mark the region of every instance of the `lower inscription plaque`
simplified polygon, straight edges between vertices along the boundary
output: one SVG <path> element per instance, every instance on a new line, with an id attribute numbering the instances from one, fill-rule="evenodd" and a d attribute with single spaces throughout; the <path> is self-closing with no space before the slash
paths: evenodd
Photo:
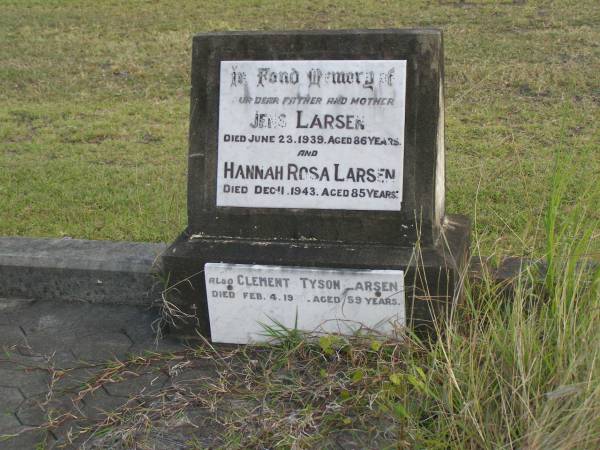
<path id="1" fill-rule="evenodd" d="M 404 275 L 402 270 L 374 270 L 320 269 L 293 267 L 237 264 L 207 263 L 205 267 L 205 279 L 212 341 L 224 343 L 245 343 L 266 341 L 270 338 L 265 335 L 264 325 L 273 325 L 277 322 L 289 328 L 296 328 L 307 331 L 350 334 L 361 328 L 367 328 L 373 331 L 389 334 L 406 325 L 404 285 Z"/>

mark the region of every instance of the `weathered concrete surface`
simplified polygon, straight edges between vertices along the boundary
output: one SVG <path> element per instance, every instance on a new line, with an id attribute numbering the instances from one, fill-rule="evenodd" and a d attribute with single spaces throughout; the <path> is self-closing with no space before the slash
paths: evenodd
<path id="1" fill-rule="evenodd" d="M 166 247 L 162 244 L 82 240 L 76 239 L 39 239 L 15 237 L 2 237 L 0 241 L 0 297 L 11 298 L 24 298 L 46 300 L 81 301 L 93 303 L 111 303 L 148 305 L 159 295 L 162 288 L 153 268 L 158 257 Z"/>
<path id="2" fill-rule="evenodd" d="M 228 448 L 226 418 L 236 416 L 239 411 L 253 411 L 261 402 L 220 387 L 224 379 L 238 378 L 233 361 L 220 358 L 221 351 L 227 351 L 227 346 L 216 346 L 215 353 L 208 351 L 209 346 L 189 348 L 167 338 L 157 342 L 151 326 L 158 317 L 152 312 L 137 306 L 10 300 L 0 299 L 0 322 L 3 328 L 0 333 L 0 450 L 16 450 L 40 448 L 51 450 L 60 448 L 94 450 L 139 449 L 171 450 L 197 448 Z M 374 448 L 366 444 L 374 437 L 367 432 L 359 444 L 352 444 L 353 430 L 340 430 L 331 440 L 343 444 L 323 446 L 327 448 Z"/>
<path id="3" fill-rule="evenodd" d="M 102 368 L 107 360 L 115 358 L 121 362 L 144 352 L 167 352 L 184 350 L 183 344 L 168 339 L 157 341 L 151 325 L 157 318 L 156 313 L 145 308 L 133 306 L 37 301 L 0 298 L 0 448 L 4 450 L 13 449 L 32 449 L 42 442 L 51 449 L 66 441 L 66 433 L 85 422 L 101 420 L 111 411 L 125 403 L 142 391 L 146 392 L 163 387 L 185 373 L 144 373 L 139 371 L 118 383 L 112 383 L 78 400 L 79 394 Z M 66 412 L 78 417 L 77 424 L 66 420 L 63 426 L 47 431 L 31 429 L 48 422 L 50 417 L 58 417 Z M 15 438 L 5 439 L 1 436 L 19 433 Z M 90 445 L 84 448 L 101 448 Z"/>

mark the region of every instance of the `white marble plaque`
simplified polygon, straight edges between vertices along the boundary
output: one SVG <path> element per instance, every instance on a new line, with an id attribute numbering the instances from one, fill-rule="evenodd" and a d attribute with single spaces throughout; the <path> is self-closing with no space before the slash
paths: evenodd
<path id="1" fill-rule="evenodd" d="M 221 61 L 220 77 L 217 196 L 217 206 L 245 207 L 400 211 L 402 196 L 406 79 L 406 60 L 279 60 L 275 61 Z"/>
<path id="2" fill-rule="evenodd" d="M 304 331 L 351 334 L 363 326 L 379 333 L 392 334 L 406 325 L 405 308 L 404 275 L 402 270 L 373 270 L 321 269 L 275 266 L 214 263 L 207 263 L 204 267 L 212 342 L 225 343 L 244 343 L 263 342 L 271 339 L 265 333 L 264 324 L 272 326 L 277 322 L 289 328 L 297 328 Z"/>

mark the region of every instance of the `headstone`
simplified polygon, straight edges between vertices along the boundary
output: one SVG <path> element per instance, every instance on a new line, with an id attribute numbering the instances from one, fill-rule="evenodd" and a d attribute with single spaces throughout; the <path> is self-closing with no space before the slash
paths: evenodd
<path id="1" fill-rule="evenodd" d="M 469 223 L 464 217 L 444 215 L 443 49 L 441 31 L 428 29 L 402 30 L 242 33 L 209 33 L 195 36 L 193 44 L 188 186 L 188 227 L 163 255 L 163 267 L 169 281 L 167 300 L 179 310 L 173 332 L 183 337 L 197 337 L 198 333 L 217 342 L 247 343 L 267 339 L 266 330 L 274 325 L 313 331 L 350 333 L 363 329 L 389 334 L 411 327 L 422 334 L 459 296 L 461 275 L 469 249 Z"/>

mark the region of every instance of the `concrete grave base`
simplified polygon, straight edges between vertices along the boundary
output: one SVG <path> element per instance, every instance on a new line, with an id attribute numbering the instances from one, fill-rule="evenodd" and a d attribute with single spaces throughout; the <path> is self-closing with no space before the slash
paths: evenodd
<path id="1" fill-rule="evenodd" d="M 154 266 L 157 258 L 166 248 L 165 244 L 105 241 L 97 241 L 74 239 L 49 239 L 14 237 L 1 237 L 0 242 L 0 297 L 43 300 L 78 301 L 93 303 L 124 304 L 150 306 L 153 300 L 159 299 L 163 287 L 157 277 Z"/>
<path id="2" fill-rule="evenodd" d="M 290 266 L 292 260 L 297 267 L 326 268 L 405 270 L 406 304 L 408 325 L 423 336 L 431 326 L 435 316 L 449 311 L 453 301 L 459 298 L 463 279 L 467 269 L 470 238 L 470 222 L 463 216 L 448 216 L 444 223 L 442 236 L 435 246 L 424 246 L 419 251 L 412 247 L 401 246 L 304 241 L 263 241 L 244 239 L 209 238 L 184 232 L 163 254 L 162 265 L 169 282 L 168 298 L 181 312 L 175 327 L 171 327 L 170 332 L 184 338 L 199 338 L 198 333 L 210 339 L 210 326 L 203 269 L 206 263 L 258 264 Z"/>

